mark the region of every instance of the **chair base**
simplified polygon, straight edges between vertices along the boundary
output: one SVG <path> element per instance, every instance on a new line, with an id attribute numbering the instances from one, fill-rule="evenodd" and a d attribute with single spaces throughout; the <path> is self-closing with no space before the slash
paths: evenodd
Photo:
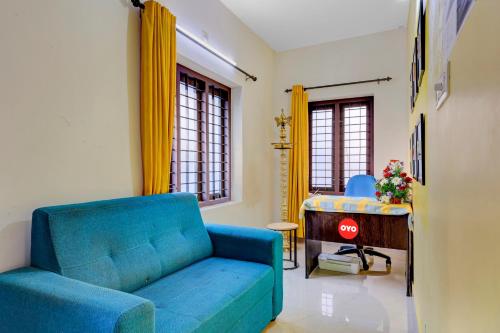
<path id="1" fill-rule="evenodd" d="M 369 270 L 369 266 L 366 257 L 368 255 L 377 256 L 386 259 L 386 265 L 389 266 L 391 265 L 391 258 L 383 253 L 377 251 L 370 247 L 365 248 L 361 245 L 344 245 L 334 254 L 340 255 L 353 254 L 357 254 L 360 259 L 361 259 L 363 268 L 365 270 Z"/>

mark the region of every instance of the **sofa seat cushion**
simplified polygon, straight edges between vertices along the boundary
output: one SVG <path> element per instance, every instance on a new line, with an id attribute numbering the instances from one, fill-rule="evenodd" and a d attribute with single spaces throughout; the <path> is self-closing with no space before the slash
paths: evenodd
<path id="1" fill-rule="evenodd" d="M 232 328 L 237 326 L 239 320 L 247 314 L 252 312 L 253 306 L 259 302 L 268 304 L 267 322 L 272 319 L 272 290 L 274 283 L 274 273 L 272 267 L 264 264 L 236 260 L 216 257 L 210 257 L 185 268 L 161 279 L 133 293 L 153 302 L 156 308 L 155 313 L 155 320 L 156 332 L 231 332 Z"/>

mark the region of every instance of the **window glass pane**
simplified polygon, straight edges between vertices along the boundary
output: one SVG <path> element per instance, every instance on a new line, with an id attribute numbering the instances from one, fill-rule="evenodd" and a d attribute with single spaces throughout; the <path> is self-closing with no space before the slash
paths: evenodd
<path id="1" fill-rule="evenodd" d="M 366 154 L 368 145 L 367 138 L 367 125 L 368 121 L 367 114 L 367 105 L 345 105 L 342 109 L 343 117 L 343 154 L 344 161 L 341 182 L 341 192 L 351 177 L 361 174 L 368 174 L 368 159 Z"/>
<path id="2" fill-rule="evenodd" d="M 326 107 L 312 110 L 311 117 L 311 186 L 315 189 L 333 189 L 333 167 L 332 163 L 333 157 L 333 109 Z"/>
<path id="3" fill-rule="evenodd" d="M 178 162 L 180 166 L 179 173 L 180 183 L 178 187 L 182 192 L 189 192 L 194 194 L 201 198 L 202 190 L 202 177 L 201 162 L 200 158 L 201 154 L 201 140 L 203 132 L 201 114 L 202 116 L 204 106 L 203 97 L 203 91 L 199 89 L 198 80 L 185 74 L 180 75 L 179 90 L 179 113 L 177 114 L 179 127 L 178 132 L 177 146 L 179 150 L 179 154 L 180 158 Z"/>
<path id="4" fill-rule="evenodd" d="M 229 127 L 227 126 L 229 117 L 228 108 L 228 100 L 224 99 L 222 91 L 214 87 L 210 87 L 209 93 L 208 138 L 209 148 L 208 146 L 209 158 L 209 195 L 211 199 L 220 199 L 228 196 L 229 192 Z"/>

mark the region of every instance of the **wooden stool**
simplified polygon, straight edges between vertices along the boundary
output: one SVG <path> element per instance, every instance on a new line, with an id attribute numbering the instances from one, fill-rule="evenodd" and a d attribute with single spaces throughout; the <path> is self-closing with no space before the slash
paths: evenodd
<path id="1" fill-rule="evenodd" d="M 283 259 L 286 261 L 294 262 L 294 266 L 290 267 L 284 268 L 284 270 L 290 270 L 298 268 L 297 255 L 297 233 L 298 225 L 294 223 L 280 222 L 276 223 L 267 224 L 266 228 L 276 231 L 281 232 L 289 232 L 290 245 L 289 255 L 289 259 Z M 292 258 L 292 235 L 293 237 L 293 261 Z"/>

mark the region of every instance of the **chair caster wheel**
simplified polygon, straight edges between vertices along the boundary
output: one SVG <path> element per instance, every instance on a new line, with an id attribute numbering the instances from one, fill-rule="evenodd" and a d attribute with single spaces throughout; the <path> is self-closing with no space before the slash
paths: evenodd
<path id="1" fill-rule="evenodd" d="M 366 271 L 370 270 L 369 269 L 369 265 L 368 264 L 364 265 L 363 263 L 363 269 Z"/>
<path id="2" fill-rule="evenodd" d="M 386 266 L 391 266 L 391 260 L 386 260 Z"/>

